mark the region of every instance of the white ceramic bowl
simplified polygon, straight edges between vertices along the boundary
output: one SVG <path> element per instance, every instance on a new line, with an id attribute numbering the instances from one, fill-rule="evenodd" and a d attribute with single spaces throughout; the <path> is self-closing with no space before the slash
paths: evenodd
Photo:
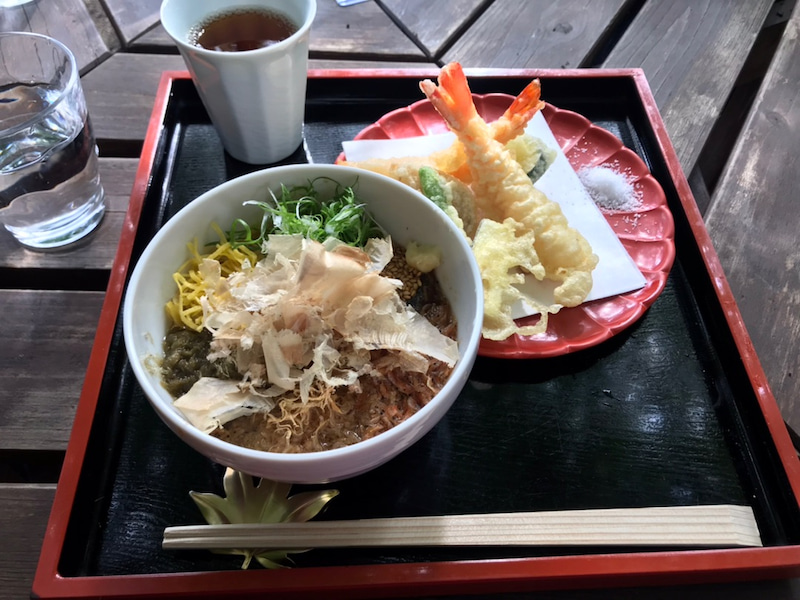
<path id="1" fill-rule="evenodd" d="M 320 483 L 352 477 L 381 465 L 420 439 L 443 417 L 465 385 L 477 354 L 483 315 L 482 285 L 478 267 L 463 235 L 443 213 L 417 191 L 384 176 L 349 167 L 332 165 L 292 165 L 267 169 L 229 181 L 205 193 L 176 214 L 157 233 L 143 252 L 132 274 L 124 300 L 123 321 L 125 345 L 135 376 L 158 415 L 179 437 L 196 450 L 216 462 L 253 475 L 291 483 Z M 278 189 L 281 183 L 288 185 L 301 184 L 320 176 L 330 177 L 347 186 L 358 180 L 357 193 L 375 219 L 402 246 L 411 241 L 439 245 L 443 254 L 443 261 L 436 274 L 457 318 L 460 358 L 444 388 L 420 411 L 397 426 L 373 438 L 342 448 L 312 453 L 286 454 L 251 450 L 222 441 L 202 432 L 191 425 L 173 405 L 173 399 L 161 384 L 159 373 L 152 366 L 152 357 L 163 357 L 162 341 L 168 327 L 164 306 L 176 291 L 172 275 L 188 257 L 187 241 L 208 238 L 212 221 L 224 226 L 253 209 L 253 217 L 260 215 L 260 208 L 241 206 L 246 200 L 267 198 L 268 189 Z"/>

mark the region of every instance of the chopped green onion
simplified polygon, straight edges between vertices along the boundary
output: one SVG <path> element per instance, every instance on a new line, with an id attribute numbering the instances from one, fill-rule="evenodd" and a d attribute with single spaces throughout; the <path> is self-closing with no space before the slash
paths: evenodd
<path id="1" fill-rule="evenodd" d="M 295 234 L 320 242 L 332 237 L 352 246 L 363 247 L 370 238 L 385 236 L 382 229 L 369 215 L 363 203 L 359 203 L 353 186 L 344 186 L 328 178 L 318 178 L 306 184 L 289 188 L 282 184 L 278 197 L 273 192 L 271 201 L 251 201 L 244 203 L 260 207 L 264 213 L 257 231 L 242 219 L 234 220 L 226 236 L 234 248 L 241 245 L 252 245 L 260 247 L 270 233 Z M 323 200 L 314 183 L 325 179 L 337 184 L 332 198 Z"/>

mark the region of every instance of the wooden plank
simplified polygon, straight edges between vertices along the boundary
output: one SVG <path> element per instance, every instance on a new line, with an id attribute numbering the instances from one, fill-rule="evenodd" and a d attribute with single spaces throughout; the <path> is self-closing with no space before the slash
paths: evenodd
<path id="1" fill-rule="evenodd" d="M 786 14 L 782 21 L 778 21 L 780 0 L 772 8 L 743 67 L 725 104 L 707 138 L 703 148 L 689 176 L 692 190 L 703 215 L 710 204 L 710 194 L 714 190 L 736 142 L 766 73 L 780 43 L 791 9 L 786 9 Z M 701 180 L 707 189 L 705 205 L 702 202 L 702 192 L 698 195 L 697 184 Z"/>
<path id="2" fill-rule="evenodd" d="M 481 11 L 491 4 L 490 0 L 450 0 L 443 2 L 432 2 L 428 0 L 383 0 L 379 2 L 402 26 L 410 36 L 421 44 L 430 58 L 436 60 L 447 44 L 455 39 Z"/>
<path id="3" fill-rule="evenodd" d="M 669 2 L 650 0 L 643 7 L 602 65 L 606 67 L 640 67 L 644 70 L 685 173 L 691 171 L 740 71 L 772 5 L 772 0 L 728 3 L 711 0 L 676 0 Z"/>
<path id="4" fill-rule="evenodd" d="M 179 55 L 154 55 L 118 53 L 101 65 L 83 77 L 82 82 L 96 136 L 101 147 L 112 141 L 116 144 L 124 142 L 141 144 L 146 133 L 162 71 L 167 70 L 185 70 L 185 64 Z"/>
<path id="5" fill-rule="evenodd" d="M 102 153 L 126 151 L 127 154 L 136 155 L 145 136 L 162 71 L 169 70 L 186 70 L 185 64 L 179 55 L 140 54 L 118 53 L 83 78 L 83 85 L 96 136 Z M 371 67 L 394 68 L 413 67 L 417 68 L 430 67 L 430 63 L 394 61 L 352 61 L 325 59 L 310 61 L 309 68 L 367 68 Z"/>
<path id="6" fill-rule="evenodd" d="M 706 223 L 756 350 L 785 419 L 793 429 L 800 431 L 800 250 L 798 243 L 800 224 L 795 200 L 800 183 L 800 156 L 797 151 L 800 134 L 800 97 L 797 93 L 797 83 L 800 79 L 800 10 L 796 7 L 734 150 L 713 196 Z"/>
<path id="7" fill-rule="evenodd" d="M 334 2 L 327 0 L 318 0 L 317 5 L 317 14 L 311 30 L 310 45 L 310 54 L 311 58 L 332 59 L 413 61 L 424 61 L 428 60 L 422 51 L 404 34 L 376 2 L 367 2 L 342 8 Z"/>
<path id="8" fill-rule="evenodd" d="M 108 57 L 120 47 L 120 42 L 111 23 L 97 0 L 61 0 L 57 3 L 46 0 L 34 0 L 21 6 L 0 9 L 0 31 L 28 31 L 50 35 L 65 44 L 75 55 L 81 73 L 85 73 Z"/>
<path id="9" fill-rule="evenodd" d="M 578 2 L 554 2 L 547 0 L 537 0 L 525 2 L 523 11 L 520 3 L 512 0 L 495 0 L 491 5 L 442 57 L 444 62 L 459 61 L 466 67 L 535 68 L 569 68 L 582 66 L 592 52 L 598 40 L 603 37 L 627 4 L 626 0 L 597 0 L 591 4 L 591 9 Z"/>
<path id="10" fill-rule="evenodd" d="M 178 53 L 176 45 L 159 22 L 159 23 L 143 34 L 135 39 L 129 44 L 128 49 L 139 52 L 162 53 Z"/>
<path id="11" fill-rule="evenodd" d="M 131 41 L 159 23 L 161 0 L 138 0 L 134 2 L 127 0 L 104 0 L 106 6 L 111 18 L 116 25 L 123 38 L 123 43 L 126 47 Z"/>
<path id="12" fill-rule="evenodd" d="M 87 237 L 86 241 L 78 244 L 74 248 L 51 252 L 38 252 L 26 249 L 19 245 L 4 228 L 0 228 L 0 267 L 34 269 L 98 269 L 107 270 L 111 268 L 114 259 L 138 164 L 138 159 L 112 159 L 100 158 L 100 174 L 107 206 L 106 213 L 96 232 Z"/>
<path id="13" fill-rule="evenodd" d="M 311 29 L 310 40 L 310 54 L 311 58 L 363 60 L 424 61 L 428 60 L 423 51 L 415 45 L 380 7 L 374 2 L 367 2 L 347 7 L 340 7 L 332 0 L 318 0 L 317 5 L 317 14 Z M 131 49 L 152 51 L 175 52 L 174 43 L 160 24 L 132 43 Z"/>
<path id="14" fill-rule="evenodd" d="M 0 346 L 4 349 L 0 356 L 0 450 L 65 450 L 90 354 L 104 294 L 100 292 L 75 292 L 44 290 L 14 290 L 2 289 L 0 293 Z"/>
<path id="15" fill-rule="evenodd" d="M 0 513 L 0 537 L 13 545 L 0 552 L 0 599 L 17 599 L 29 597 L 41 546 L 55 491 L 55 484 L 0 484 L 0 505 L 4 508 Z"/>

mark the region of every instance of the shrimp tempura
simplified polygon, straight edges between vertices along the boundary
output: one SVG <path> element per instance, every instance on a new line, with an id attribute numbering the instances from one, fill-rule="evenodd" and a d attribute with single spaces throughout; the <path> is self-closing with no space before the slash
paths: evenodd
<path id="1" fill-rule="evenodd" d="M 419 86 L 457 137 L 464 149 L 471 174 L 471 187 L 474 193 L 477 207 L 482 216 L 498 222 L 511 218 L 522 226 L 523 230 L 534 232 L 534 247 L 545 273 L 544 278 L 558 282 L 554 294 L 555 303 L 568 307 L 579 305 L 592 289 L 592 272 L 599 261 L 586 239 L 576 230 L 569 225 L 558 204 L 550 200 L 535 187 L 525 172 L 501 143 L 493 138 L 490 127 L 480 116 L 475 108 L 465 74 L 458 63 L 451 63 L 442 68 L 437 85 L 429 80 L 422 81 Z"/>

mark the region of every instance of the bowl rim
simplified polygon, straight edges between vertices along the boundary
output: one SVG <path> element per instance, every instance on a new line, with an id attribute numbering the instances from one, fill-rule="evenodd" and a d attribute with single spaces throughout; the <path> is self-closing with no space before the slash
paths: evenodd
<path id="1" fill-rule="evenodd" d="M 123 335 L 132 370 L 139 385 L 150 403 L 168 427 L 181 437 L 185 434 L 217 455 L 235 455 L 244 461 L 269 459 L 287 465 L 298 465 L 311 461 L 319 465 L 340 460 L 348 455 L 368 452 L 370 448 L 383 446 L 402 436 L 418 422 L 423 420 L 441 405 L 432 400 L 452 395 L 451 405 L 458 394 L 451 391 L 456 386 L 462 386 L 476 358 L 481 336 L 481 326 L 483 314 L 483 294 L 475 293 L 475 323 L 464 347 L 459 347 L 459 357 L 446 383 L 433 399 L 414 414 L 390 429 L 371 438 L 338 448 L 302 453 L 282 453 L 251 449 L 216 438 L 198 429 L 165 403 L 167 392 L 157 393 L 144 365 L 145 358 L 135 355 L 133 312 L 130 300 L 123 303 Z M 153 236 L 137 260 L 125 291 L 125 299 L 129 300 L 144 278 L 144 267 L 163 239 L 180 226 L 181 218 L 199 206 L 210 203 L 212 199 L 250 181 L 273 180 L 275 185 L 279 185 L 281 174 L 308 171 L 327 177 L 334 173 L 372 179 L 403 194 L 415 197 L 431 207 L 430 216 L 438 219 L 456 240 L 468 260 L 470 278 L 482 286 L 479 268 L 466 238 L 447 215 L 416 190 L 385 175 L 348 166 L 306 163 L 265 168 L 226 181 L 200 194 L 173 215 Z"/>

